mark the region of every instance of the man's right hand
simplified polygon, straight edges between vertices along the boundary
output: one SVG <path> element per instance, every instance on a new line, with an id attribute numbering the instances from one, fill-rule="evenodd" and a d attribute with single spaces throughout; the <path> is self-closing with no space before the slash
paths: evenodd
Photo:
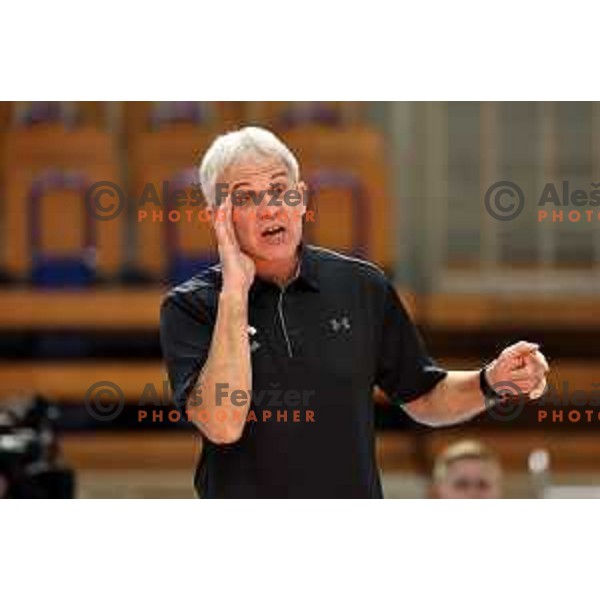
<path id="1" fill-rule="evenodd" d="M 213 221 L 223 273 L 223 292 L 230 292 L 247 294 L 254 279 L 255 273 L 255 265 L 251 258 L 240 250 L 233 223 L 231 198 L 229 195 L 225 200 L 215 211 Z"/>
<path id="2" fill-rule="evenodd" d="M 220 386 L 226 383 L 230 390 L 252 390 L 252 371 L 248 323 L 248 293 L 255 276 L 255 265 L 251 258 L 242 252 L 238 243 L 233 225 L 231 198 L 227 198 L 213 213 L 213 221 L 221 263 L 223 282 L 208 356 L 200 373 L 195 389 L 201 389 L 203 417 L 198 416 L 198 407 L 193 389 L 188 397 L 187 406 L 192 421 L 205 436 L 215 444 L 231 444 L 240 439 L 251 402 L 233 404 L 228 394 L 223 397 L 217 395 Z"/>

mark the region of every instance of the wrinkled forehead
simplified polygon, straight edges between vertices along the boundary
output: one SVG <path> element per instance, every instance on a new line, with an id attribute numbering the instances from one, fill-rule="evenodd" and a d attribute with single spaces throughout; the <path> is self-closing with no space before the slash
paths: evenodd
<path id="1" fill-rule="evenodd" d="M 250 186 L 266 184 L 276 180 L 289 180 L 290 176 L 288 169 L 282 160 L 274 158 L 257 158 L 248 158 L 232 164 L 223 171 L 219 178 L 219 182 L 231 185 L 244 184 Z"/>

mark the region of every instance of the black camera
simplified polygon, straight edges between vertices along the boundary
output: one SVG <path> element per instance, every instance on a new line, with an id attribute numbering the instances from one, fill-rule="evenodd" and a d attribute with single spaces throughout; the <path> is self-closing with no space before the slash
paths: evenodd
<path id="1" fill-rule="evenodd" d="M 59 440 L 57 425 L 58 409 L 42 396 L 38 395 L 27 399 L 6 399 L 0 403 L 0 498 L 73 498 L 75 494 L 75 473 L 61 464 Z"/>

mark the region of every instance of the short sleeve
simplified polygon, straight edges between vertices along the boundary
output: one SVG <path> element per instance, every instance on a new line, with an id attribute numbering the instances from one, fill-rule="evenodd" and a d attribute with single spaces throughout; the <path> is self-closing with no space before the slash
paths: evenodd
<path id="1" fill-rule="evenodd" d="M 186 402 L 189 394 L 195 386 L 200 373 L 208 356 L 213 332 L 213 322 L 203 305 L 191 306 L 175 296 L 168 296 L 162 303 L 160 315 L 160 338 L 163 356 L 166 366 L 174 404 L 181 414 L 185 416 Z"/>
<path id="2" fill-rule="evenodd" d="M 376 383 L 388 396 L 393 404 L 403 404 L 417 398 L 430 391 L 440 381 L 446 377 L 447 372 L 437 364 L 427 353 L 421 337 L 391 283 L 386 281 L 385 304 L 379 353 L 377 364 Z"/>

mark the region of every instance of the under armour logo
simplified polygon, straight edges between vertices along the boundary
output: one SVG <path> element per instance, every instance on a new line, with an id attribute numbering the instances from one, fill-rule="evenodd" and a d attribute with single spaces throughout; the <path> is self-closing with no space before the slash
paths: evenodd
<path id="1" fill-rule="evenodd" d="M 349 317 L 345 316 L 340 319 L 333 318 L 329 320 L 332 330 L 336 333 L 343 329 L 347 331 L 351 331 L 351 325 Z"/>

